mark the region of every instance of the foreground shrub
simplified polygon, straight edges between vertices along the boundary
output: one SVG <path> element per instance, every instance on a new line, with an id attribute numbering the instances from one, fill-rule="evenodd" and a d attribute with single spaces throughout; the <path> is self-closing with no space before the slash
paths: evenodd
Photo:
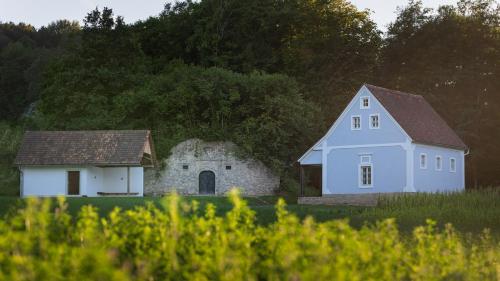
<path id="1" fill-rule="evenodd" d="M 340 220 L 318 223 L 309 217 L 303 221 L 286 212 L 282 200 L 276 205 L 277 222 L 266 226 L 256 226 L 254 212 L 233 191 L 231 198 L 233 209 L 221 217 L 215 215 L 215 206 L 209 205 L 200 213 L 196 201 L 188 204 L 175 195 L 165 198 L 162 209 L 151 205 L 124 211 L 117 208 L 102 220 L 93 206 L 84 206 L 75 219 L 67 214 L 65 199 L 58 199 L 55 209 L 49 200 L 28 199 L 26 206 L 0 223 L 0 280 L 251 280 L 497 280 L 500 275 L 500 246 L 490 239 L 487 232 L 478 240 L 468 241 L 458 236 L 451 226 L 439 231 L 432 221 L 415 229 L 411 237 L 401 237 L 394 221 L 389 219 L 357 230 L 350 227 L 347 221 Z"/>

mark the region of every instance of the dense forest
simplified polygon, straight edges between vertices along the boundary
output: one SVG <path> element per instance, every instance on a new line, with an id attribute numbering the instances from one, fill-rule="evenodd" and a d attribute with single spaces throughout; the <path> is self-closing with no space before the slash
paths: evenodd
<path id="1" fill-rule="evenodd" d="M 174 144 L 187 138 L 196 137 L 208 140 L 231 140 L 240 146 L 242 154 L 258 158 L 288 179 L 295 178 L 294 162 L 334 121 L 360 86 L 366 82 L 386 87 L 423 95 L 470 147 L 467 172 L 468 189 L 500 184 L 500 112 L 497 108 L 500 104 L 500 6 L 493 0 L 461 0 L 455 5 L 432 10 L 413 0 L 397 11 L 397 18 L 383 34 L 366 11 L 361 11 L 345 0 L 251 0 L 245 1 L 185 0 L 166 6 L 158 15 L 133 23 L 126 23 L 123 17 L 114 15 L 111 8 L 96 9 L 88 13 L 82 23 L 59 20 L 38 29 L 26 23 L 0 23 L 0 193 L 15 193 L 18 177 L 16 170 L 11 166 L 23 131 L 43 129 L 152 129 L 158 155 L 165 158 Z"/>

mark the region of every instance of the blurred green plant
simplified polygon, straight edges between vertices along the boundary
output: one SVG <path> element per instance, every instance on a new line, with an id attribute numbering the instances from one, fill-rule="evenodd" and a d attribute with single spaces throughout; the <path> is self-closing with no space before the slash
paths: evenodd
<path id="1" fill-rule="evenodd" d="M 184 202 L 175 194 L 164 199 L 160 208 L 151 204 L 124 211 L 118 207 L 105 218 L 100 219 L 95 207 L 83 206 L 74 222 L 68 213 L 65 199 L 59 197 L 55 207 L 51 205 L 53 200 L 28 199 L 25 206 L 0 221 L 0 280 L 228 280 L 497 280 L 500 273 L 500 246 L 493 241 L 486 232 L 477 241 L 465 241 L 448 224 L 444 230 L 438 230 L 433 221 L 415 229 L 410 237 L 401 236 L 394 221 L 390 219 L 355 230 L 344 219 L 318 223 L 309 217 L 302 221 L 286 211 L 284 200 L 279 200 L 276 206 L 277 222 L 262 227 L 255 223 L 255 214 L 234 190 L 231 194 L 232 209 L 223 216 L 216 216 L 214 205 L 208 204 L 202 213 L 197 202 Z"/>

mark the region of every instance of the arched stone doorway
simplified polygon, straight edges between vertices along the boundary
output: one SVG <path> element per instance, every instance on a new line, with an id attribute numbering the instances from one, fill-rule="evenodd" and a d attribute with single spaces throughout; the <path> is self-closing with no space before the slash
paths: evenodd
<path id="1" fill-rule="evenodd" d="M 202 171 L 199 175 L 199 194 L 215 194 L 215 176 L 214 172 L 210 171 Z"/>

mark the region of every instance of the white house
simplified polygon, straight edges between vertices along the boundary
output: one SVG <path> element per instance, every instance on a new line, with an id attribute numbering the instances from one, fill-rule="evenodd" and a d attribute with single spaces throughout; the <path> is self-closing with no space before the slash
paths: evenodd
<path id="1" fill-rule="evenodd" d="M 302 195 L 304 167 L 311 166 L 320 166 L 322 175 L 322 195 L 378 193 L 456 191 L 464 189 L 464 157 L 468 148 L 422 96 L 405 93 L 366 84 L 364 84 L 325 135 L 298 160 L 301 166 Z"/>
<path id="2" fill-rule="evenodd" d="M 150 132 L 146 130 L 130 130 L 126 131 L 29 131 L 25 134 L 14 164 L 20 168 L 20 196 L 54 196 L 58 195 L 77 196 L 92 196 L 119 195 L 142 196 L 144 188 L 143 167 L 153 167 L 156 161 Z"/>

